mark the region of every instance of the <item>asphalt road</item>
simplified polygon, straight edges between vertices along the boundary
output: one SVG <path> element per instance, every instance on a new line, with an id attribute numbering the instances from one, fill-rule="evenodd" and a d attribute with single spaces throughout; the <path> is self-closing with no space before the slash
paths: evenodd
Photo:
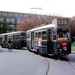
<path id="1" fill-rule="evenodd" d="M 47 58 L 49 62 L 50 66 L 49 72 L 48 75 L 75 75 L 75 54 L 71 54 L 66 57 L 63 57 L 59 59 L 61 60 L 56 60 L 52 58 Z"/>
<path id="2" fill-rule="evenodd" d="M 12 52 L 7 51 L 9 50 L 8 49 L 0 48 L 0 75 L 75 75 L 75 54 L 71 54 L 66 57 L 60 58 L 60 61 L 55 59 L 51 56 L 40 56 L 31 52 L 30 52 L 27 50 L 15 50 L 14 48 Z M 46 73 L 48 69 L 49 68 L 48 74 L 46 74 Z"/>
<path id="3" fill-rule="evenodd" d="M 10 52 L 6 49 L 1 48 L 0 51 L 0 75 L 44 75 L 45 72 L 47 67 L 47 62 L 44 58 L 39 56 L 40 55 L 35 55 L 35 54 L 30 52 L 26 50 L 14 50 L 14 48 L 12 52 Z"/>

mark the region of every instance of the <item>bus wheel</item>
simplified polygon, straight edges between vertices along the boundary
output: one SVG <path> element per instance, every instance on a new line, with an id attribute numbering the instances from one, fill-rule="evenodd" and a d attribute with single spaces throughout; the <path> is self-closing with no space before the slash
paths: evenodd
<path id="1" fill-rule="evenodd" d="M 37 50 L 38 55 L 42 55 L 41 50 Z"/>

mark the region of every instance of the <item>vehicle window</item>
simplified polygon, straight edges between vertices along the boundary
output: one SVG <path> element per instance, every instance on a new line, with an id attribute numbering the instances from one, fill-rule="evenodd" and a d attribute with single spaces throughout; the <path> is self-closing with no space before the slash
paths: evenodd
<path id="1" fill-rule="evenodd" d="M 42 40 L 46 40 L 47 38 L 46 31 L 43 31 L 42 34 Z"/>
<path id="2" fill-rule="evenodd" d="M 13 39 L 20 39 L 20 35 L 15 35 L 14 34 Z"/>
<path id="3" fill-rule="evenodd" d="M 0 36 L 0 41 L 2 41 L 2 38 Z"/>
<path id="4" fill-rule="evenodd" d="M 41 40 L 42 38 L 41 32 L 38 32 L 38 39 Z"/>
<path id="5" fill-rule="evenodd" d="M 56 33 L 57 32 L 53 31 L 53 40 L 56 40 Z"/>
<path id="6" fill-rule="evenodd" d="M 65 29 L 61 31 L 58 30 L 57 34 L 58 36 L 58 40 L 70 40 L 70 34 L 68 30 Z"/>
<path id="7" fill-rule="evenodd" d="M 21 38 L 22 39 L 26 39 L 26 33 L 21 33 L 20 39 Z"/>
<path id="8" fill-rule="evenodd" d="M 27 34 L 27 40 L 30 40 L 30 34 Z"/>
<path id="9" fill-rule="evenodd" d="M 35 33 L 35 40 L 39 39 L 38 38 L 38 33 Z"/>

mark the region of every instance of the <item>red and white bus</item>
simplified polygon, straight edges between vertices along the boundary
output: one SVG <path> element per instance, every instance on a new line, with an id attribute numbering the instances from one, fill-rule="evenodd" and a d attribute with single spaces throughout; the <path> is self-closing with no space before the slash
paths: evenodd
<path id="1" fill-rule="evenodd" d="M 70 30 L 69 23 L 69 19 L 65 18 L 57 18 L 53 20 L 52 23 L 53 24 L 50 24 L 34 28 L 30 30 L 27 30 L 26 35 L 27 33 L 27 40 L 26 38 L 27 48 L 30 50 L 36 52 L 39 54 L 46 54 L 46 55 L 50 54 L 57 55 L 55 54 L 67 55 L 71 53 L 71 41 Z"/>

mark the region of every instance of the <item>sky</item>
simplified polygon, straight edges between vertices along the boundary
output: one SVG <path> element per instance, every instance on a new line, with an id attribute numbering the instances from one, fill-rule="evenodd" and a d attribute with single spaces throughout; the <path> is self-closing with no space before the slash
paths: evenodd
<path id="1" fill-rule="evenodd" d="M 0 11 L 7 11 L 16 12 L 31 13 L 38 14 L 38 13 L 42 14 L 53 15 L 63 16 L 67 17 L 71 17 L 75 16 L 75 0 L 0 0 Z"/>

